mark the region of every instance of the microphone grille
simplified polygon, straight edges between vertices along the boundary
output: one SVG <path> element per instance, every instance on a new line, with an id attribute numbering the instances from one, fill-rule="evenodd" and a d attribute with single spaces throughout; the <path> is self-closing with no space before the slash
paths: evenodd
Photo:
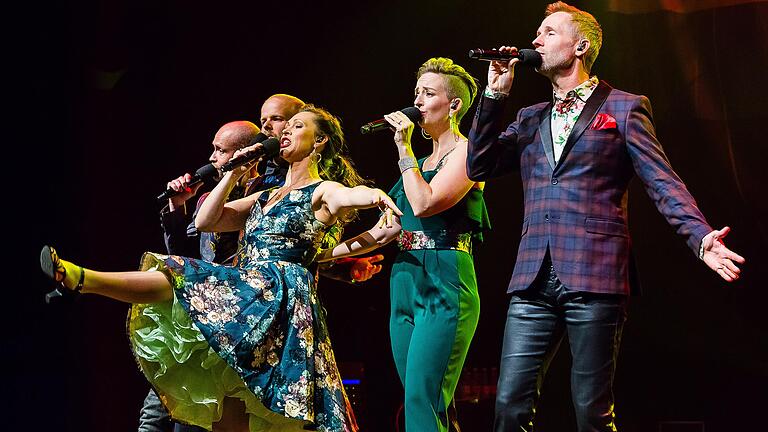
<path id="1" fill-rule="evenodd" d="M 212 178 L 218 174 L 217 168 L 212 164 L 208 164 L 196 170 L 195 175 L 202 179 L 207 179 Z"/>
<path id="2" fill-rule="evenodd" d="M 416 123 L 420 121 L 422 117 L 421 113 L 417 107 L 410 106 L 399 111 L 406 115 L 411 122 Z"/>
<path id="3" fill-rule="evenodd" d="M 261 132 L 259 132 L 250 142 L 248 145 L 249 146 L 258 143 L 262 142 L 267 139 L 267 135 Z"/>
<path id="4" fill-rule="evenodd" d="M 278 139 L 273 137 L 274 138 L 269 138 L 261 142 L 264 150 L 264 156 L 269 158 L 273 157 L 279 153 L 280 148 L 280 144 Z"/>
<path id="5" fill-rule="evenodd" d="M 532 49 L 522 49 L 518 51 L 520 60 L 519 64 L 536 68 L 540 66 L 542 62 L 542 58 L 540 54 L 536 51 Z"/>

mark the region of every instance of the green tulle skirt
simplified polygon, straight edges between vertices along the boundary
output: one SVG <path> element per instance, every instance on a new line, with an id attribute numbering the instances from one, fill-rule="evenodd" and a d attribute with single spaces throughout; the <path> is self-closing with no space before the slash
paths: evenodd
<path id="1" fill-rule="evenodd" d="M 250 431 L 302 431 L 306 422 L 290 418 L 267 409 L 232 368 L 211 348 L 203 335 L 193 323 L 187 312 L 174 296 L 173 301 L 153 304 L 137 304 L 132 306 L 127 323 L 129 336 L 135 357 L 141 370 L 155 390 L 174 421 L 198 426 L 211 430 L 212 424 L 221 418 L 224 398 L 230 397 L 242 400 L 249 415 Z M 173 276 L 149 255 L 144 257 L 143 269 L 160 268 L 172 282 Z"/>

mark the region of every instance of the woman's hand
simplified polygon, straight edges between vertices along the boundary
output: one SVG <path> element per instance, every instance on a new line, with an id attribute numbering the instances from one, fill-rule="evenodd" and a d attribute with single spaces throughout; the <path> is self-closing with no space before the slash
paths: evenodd
<path id="1" fill-rule="evenodd" d="M 245 174 L 250 172 L 255 165 L 264 157 L 261 156 L 231 170 L 232 176 L 237 180 Z M 255 152 L 263 153 L 263 143 L 258 143 L 239 149 L 235 151 L 230 161 L 242 156 L 247 157 Z"/>
<path id="2" fill-rule="evenodd" d="M 392 228 L 395 215 L 400 216 L 404 215 L 391 198 L 383 191 L 379 189 L 372 189 L 373 193 L 372 205 L 377 206 L 382 212 L 382 216 L 378 225 L 379 228 L 385 227 L 388 228 Z"/>
<path id="3" fill-rule="evenodd" d="M 493 92 L 497 92 L 505 94 L 509 94 L 514 76 L 514 65 L 521 60 L 514 58 L 512 60 L 506 61 L 491 61 L 489 66 L 488 75 L 488 85 Z M 502 53 L 515 54 L 518 52 L 517 47 L 502 46 L 497 50 Z"/>
<path id="4" fill-rule="evenodd" d="M 397 147 L 401 157 L 412 155 L 411 148 L 411 138 L 415 125 L 405 114 L 399 111 L 396 111 L 384 116 L 384 119 L 393 127 L 395 132 L 394 137 L 394 141 Z"/>

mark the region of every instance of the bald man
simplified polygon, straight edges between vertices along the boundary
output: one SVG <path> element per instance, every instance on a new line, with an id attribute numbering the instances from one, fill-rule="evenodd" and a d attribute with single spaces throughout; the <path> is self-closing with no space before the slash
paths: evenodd
<path id="1" fill-rule="evenodd" d="M 201 196 L 193 212 L 187 209 L 186 202 L 195 195 L 203 183 L 189 186 L 192 176 L 188 173 L 168 182 L 167 187 L 180 193 L 168 199 L 168 204 L 161 212 L 161 224 L 168 254 L 192 257 L 199 257 L 207 261 L 230 265 L 237 250 L 239 233 L 235 232 L 198 232 L 194 225 L 194 214 L 207 195 Z M 218 129 L 211 144 L 213 149 L 208 161 L 218 169 L 231 159 L 236 150 L 245 147 L 256 138 L 260 130 L 254 123 L 247 121 L 234 121 L 225 124 Z M 200 432 L 206 430 L 195 426 L 174 424 L 154 391 L 150 390 L 141 409 L 138 432 Z M 229 199 L 235 199 L 245 196 L 248 186 L 249 176 L 244 176 L 231 194 Z"/>

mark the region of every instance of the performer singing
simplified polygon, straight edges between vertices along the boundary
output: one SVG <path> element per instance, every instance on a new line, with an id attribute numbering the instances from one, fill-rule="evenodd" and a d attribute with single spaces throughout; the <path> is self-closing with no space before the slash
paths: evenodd
<path id="1" fill-rule="evenodd" d="M 713 230 L 697 207 L 695 201 L 669 163 L 655 134 L 648 98 L 614 89 L 589 73 L 602 45 L 602 30 L 592 15 L 562 2 L 550 4 L 532 43 L 544 60 L 537 72 L 549 78 L 553 87 L 552 100 L 521 109 L 515 121 L 503 130 L 503 109 L 512 84 L 516 60 L 490 63 L 487 85 L 469 136 L 467 171 L 471 180 L 486 180 L 519 169 L 525 194 L 522 236 L 508 292 L 512 293 L 505 329 L 496 404 L 495 431 L 531 431 L 543 374 L 565 334 L 572 352 L 571 382 L 572 396 L 579 431 L 616 431 L 612 385 L 619 345 L 625 319 L 627 298 L 636 282 L 630 252 L 631 244 L 627 223 L 627 187 L 635 173 L 662 214 L 699 258 L 726 281 L 737 280 L 744 259 L 724 246 L 722 239 L 730 229 Z M 499 50 L 512 55 L 517 48 L 504 46 Z"/>
<path id="2" fill-rule="evenodd" d="M 483 196 L 483 183 L 470 180 L 466 175 L 467 140 L 458 129 L 460 121 L 471 105 L 477 91 L 476 81 L 463 68 L 446 58 L 431 58 L 418 69 L 414 104 L 423 115 L 419 125 L 432 144 L 432 153 L 417 161 L 412 150 L 411 138 L 415 124 L 400 110 L 384 116 L 395 131 L 394 140 L 398 155 L 401 178 L 388 193 L 404 213 L 399 220 L 402 227 L 398 240 L 399 252 L 392 267 L 390 283 L 391 295 L 390 334 L 393 354 L 398 373 L 405 390 L 404 404 L 406 432 L 446 431 L 450 425 L 448 411 L 479 316 L 479 299 L 472 255 L 473 244 L 482 240 L 482 232 L 490 227 Z M 376 238 L 379 244 L 386 243 L 391 233 L 379 235 L 375 226 L 370 232 L 338 245 L 327 257 L 366 252 L 377 245 L 368 239 Z"/>
<path id="3" fill-rule="evenodd" d="M 161 212 L 161 221 L 167 254 L 198 258 L 220 264 L 232 265 L 237 252 L 240 232 L 201 232 L 194 226 L 194 218 L 208 194 L 201 195 L 193 211 L 188 210 L 187 201 L 195 196 L 202 184 L 190 185 L 193 176 L 188 173 L 168 182 L 167 187 L 178 192 L 168 202 Z M 212 165 L 219 169 L 232 158 L 236 150 L 244 148 L 258 136 L 259 128 L 251 122 L 235 121 L 223 125 L 217 132 L 212 142 L 213 150 L 209 158 Z M 287 166 L 280 156 L 259 162 L 257 173 L 255 166 L 248 174 L 242 176 L 228 196 L 229 201 L 284 184 Z M 260 122 L 266 137 L 279 137 L 289 119 L 306 104 L 298 98 L 285 94 L 275 94 L 266 99 L 261 108 Z M 332 266 L 324 265 L 319 270 L 319 275 L 347 282 L 362 282 L 370 278 L 381 270 L 381 265 L 375 263 L 384 259 L 382 254 L 369 257 L 351 258 L 335 261 Z M 154 391 L 150 388 L 140 412 L 138 432 L 194 432 L 204 430 L 198 427 L 171 423 L 169 415 Z M 337 239 L 333 239 L 329 236 L 327 240 L 335 244 Z"/>
<path id="4" fill-rule="evenodd" d="M 344 140 L 339 121 L 321 108 L 306 106 L 290 120 L 282 135 L 280 155 L 290 164 L 284 186 L 229 202 L 226 198 L 241 176 L 250 170 L 252 163 L 228 172 L 205 200 L 195 220 L 198 229 L 206 231 L 246 231 L 236 268 L 195 259 L 146 253 L 139 272 L 100 272 L 86 269 L 59 258 L 53 248 L 45 246 L 41 253 L 42 269 L 68 291 L 98 294 L 133 304 L 128 326 L 136 360 L 176 420 L 215 430 L 303 430 L 310 426 L 322 431 L 354 431 L 358 429 L 337 369 L 325 323 L 323 310 L 316 297 L 314 276 L 306 267 L 314 262 L 323 239 L 353 217 L 357 209 L 380 207 L 388 215 L 402 213 L 383 191 L 366 187 L 343 152 Z"/>

